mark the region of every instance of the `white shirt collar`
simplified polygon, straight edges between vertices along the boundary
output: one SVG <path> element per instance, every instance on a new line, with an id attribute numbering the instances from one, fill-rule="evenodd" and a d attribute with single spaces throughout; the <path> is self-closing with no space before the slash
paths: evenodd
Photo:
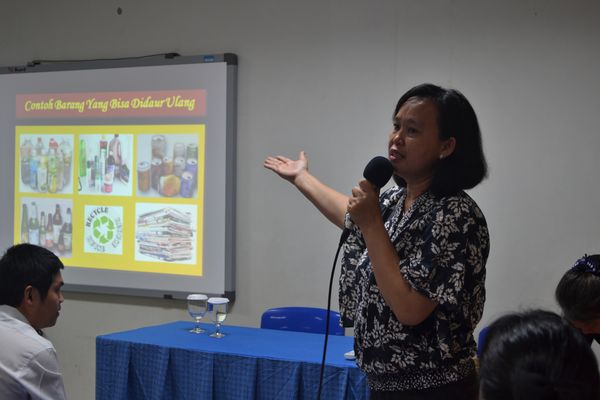
<path id="1" fill-rule="evenodd" d="M 0 305 L 0 313 L 4 313 L 8 315 L 8 316 L 18 320 L 26 324 L 30 325 L 29 321 L 27 319 L 17 308 L 7 305 Z"/>

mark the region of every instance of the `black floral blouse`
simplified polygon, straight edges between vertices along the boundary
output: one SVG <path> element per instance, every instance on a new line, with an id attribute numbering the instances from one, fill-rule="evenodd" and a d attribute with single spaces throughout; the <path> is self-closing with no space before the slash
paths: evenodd
<path id="1" fill-rule="evenodd" d="M 367 250 L 360 232 L 355 228 L 346 242 L 343 255 L 339 297 L 342 320 L 345 326 L 354 326 L 356 362 L 367 375 L 371 389 L 386 391 L 416 390 L 436 387 L 461 380 L 474 371 L 473 357 L 477 348 L 472 333 L 482 315 L 485 298 L 485 265 L 489 252 L 489 236 L 485 217 L 473 199 L 463 192 L 453 196 L 437 198 L 427 192 L 420 196 L 406 213 L 402 213 L 405 196 L 405 188 L 393 187 L 380 196 L 380 203 L 387 231 L 400 257 L 400 271 L 409 284 L 417 291 L 438 304 L 430 316 L 417 326 L 405 326 L 398 321 L 380 293 L 375 280 Z"/>

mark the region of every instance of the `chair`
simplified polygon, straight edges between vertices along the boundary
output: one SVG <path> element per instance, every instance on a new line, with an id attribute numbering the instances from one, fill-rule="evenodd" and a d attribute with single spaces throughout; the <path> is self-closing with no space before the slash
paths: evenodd
<path id="1" fill-rule="evenodd" d="M 480 331 L 478 336 L 477 345 L 477 357 L 480 358 L 483 350 L 483 348 L 489 328 L 489 326 L 484 326 Z"/>
<path id="2" fill-rule="evenodd" d="M 280 307 L 278 308 L 272 308 L 267 310 L 262 314 L 260 327 L 268 329 L 287 330 L 303 332 L 325 334 L 326 310 L 321 308 L 303 307 Z M 344 336 L 344 329 L 340 324 L 340 314 L 335 311 L 330 311 L 329 332 L 330 335 Z"/>

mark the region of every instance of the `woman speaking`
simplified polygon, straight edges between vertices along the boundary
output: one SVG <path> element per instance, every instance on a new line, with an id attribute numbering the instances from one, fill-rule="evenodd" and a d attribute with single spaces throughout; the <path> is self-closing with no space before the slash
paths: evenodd
<path id="1" fill-rule="evenodd" d="M 477 118 L 468 100 L 459 91 L 446 89 L 430 84 L 422 84 L 411 89 L 399 99 L 393 114 L 393 126 L 388 143 L 388 157 L 393 167 L 395 186 L 382 193 L 367 180 L 361 180 L 348 197 L 325 185 L 308 172 L 308 161 L 302 151 L 296 161 L 282 156 L 267 157 L 263 165 L 293 184 L 333 223 L 343 229 L 348 217 L 354 224 L 344 247 L 339 295 L 340 311 L 345 326 L 354 325 L 356 362 L 367 375 L 372 399 L 477 399 L 478 387 L 473 358 L 476 348 L 473 332 L 482 315 L 485 297 L 485 265 L 489 251 L 489 237 L 485 218 L 475 201 L 464 192 L 480 183 L 486 175 L 487 170 Z"/>

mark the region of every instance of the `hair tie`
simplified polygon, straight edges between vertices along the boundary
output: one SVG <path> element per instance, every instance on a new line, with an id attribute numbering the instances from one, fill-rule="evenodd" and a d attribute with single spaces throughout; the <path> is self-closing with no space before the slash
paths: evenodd
<path id="1" fill-rule="evenodd" d="M 578 259 L 575 264 L 570 270 L 573 271 L 583 273 L 587 272 L 592 273 L 596 275 L 600 275 L 600 264 L 586 254 L 582 258 Z"/>

